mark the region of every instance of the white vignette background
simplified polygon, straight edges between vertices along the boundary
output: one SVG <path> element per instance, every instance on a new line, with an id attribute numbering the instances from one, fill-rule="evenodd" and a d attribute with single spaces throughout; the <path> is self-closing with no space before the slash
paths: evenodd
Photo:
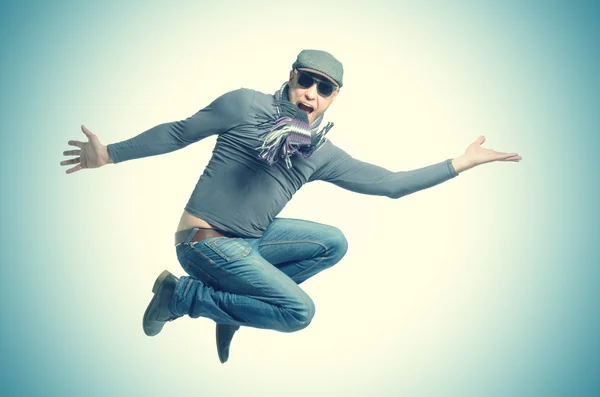
<path id="1" fill-rule="evenodd" d="M 1 75 L 2 197 L 1 216 L 2 379 L 0 394 L 14 396 L 119 396 L 181 394 L 222 396 L 595 396 L 600 392 L 598 208 L 599 11 L 593 2 L 365 2 L 352 5 L 330 2 L 143 2 L 7 1 L 1 4 Z M 321 182 L 304 186 L 280 215 L 336 225 L 344 231 L 351 247 L 342 262 L 302 285 L 318 307 L 313 323 L 303 331 L 291 334 L 245 328 L 235 336 L 229 363 L 219 364 L 214 345 L 214 322 L 204 319 L 179 318 L 154 339 L 144 336 L 140 324 L 156 275 L 165 268 L 182 275 L 171 240 L 182 210 L 212 150 L 213 138 L 174 153 L 66 175 L 59 164 L 69 139 L 84 139 L 78 127 L 85 123 L 105 144 L 126 139 L 160 123 L 186 118 L 224 92 L 242 87 L 273 93 L 286 78 L 296 54 L 303 48 L 327 49 L 345 64 L 345 86 L 326 118 L 337 123 L 328 136 L 357 158 L 397 170 L 414 169 L 459 155 L 482 133 L 489 148 L 521 153 L 523 162 L 479 166 L 442 185 L 396 200 L 355 194 Z"/>

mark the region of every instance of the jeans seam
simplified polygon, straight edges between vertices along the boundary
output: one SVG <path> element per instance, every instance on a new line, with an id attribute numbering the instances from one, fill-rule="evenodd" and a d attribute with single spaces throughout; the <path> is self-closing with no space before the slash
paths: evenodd
<path id="1" fill-rule="evenodd" d="M 322 258 L 312 266 L 308 267 L 310 268 L 305 269 L 294 275 L 289 278 L 293 278 L 292 279 L 301 275 L 305 273 L 314 268 L 320 264 L 324 258 L 324 257 L 320 257 Z M 327 248 L 324 249 L 326 249 L 325 254 L 326 257 L 327 254 Z"/>
<path id="2" fill-rule="evenodd" d="M 177 255 L 178 260 L 180 258 L 184 255 L 188 253 L 193 247 L 192 247 L 189 246 L 185 248 L 178 254 Z"/>
<path id="3" fill-rule="evenodd" d="M 237 274 L 228 270 L 217 262 L 214 261 L 207 256 L 198 249 L 192 247 L 194 251 L 200 254 L 205 258 L 212 264 L 214 264 L 218 266 L 220 270 L 238 279 L 247 285 L 251 286 L 252 288 L 262 292 L 261 289 L 256 286 L 247 280 L 241 277 Z M 283 309 L 283 307 L 273 304 L 273 306 Z M 246 258 L 250 255 L 247 255 L 243 258 L 237 259 L 240 260 Z M 230 261 L 224 260 L 227 262 L 237 262 L 235 261 Z M 211 277 L 216 278 L 211 275 L 207 272 Z M 211 247 L 206 247 L 209 248 Z"/>
<path id="4" fill-rule="evenodd" d="M 317 241 L 309 240 L 291 240 L 289 241 L 281 241 L 264 243 L 259 245 L 259 247 L 263 246 L 272 245 L 284 244 L 295 243 L 313 243 L 319 245 L 325 249 L 325 254 L 314 264 L 308 268 L 303 270 L 292 276 L 289 277 L 292 279 L 307 272 L 315 267 L 321 263 L 323 259 L 327 256 L 328 252 L 328 247 L 324 244 Z"/>
<path id="5" fill-rule="evenodd" d="M 286 244 L 293 243 L 313 243 L 321 246 L 327 250 L 327 246 L 324 244 L 318 241 L 310 240 L 286 240 L 288 241 L 283 241 L 267 242 L 259 244 L 259 247 L 263 246 L 272 245 Z"/>
<path id="6" fill-rule="evenodd" d="M 247 285 L 251 286 L 254 289 L 262 293 L 263 291 L 259 288 L 247 280 L 241 277 L 237 274 L 229 271 L 226 269 L 221 268 L 223 271 L 231 275 L 240 280 Z M 278 308 L 282 310 L 290 310 L 282 306 L 280 306 L 274 303 L 269 303 L 267 304 L 269 304 Z M 253 296 L 246 295 L 246 296 L 264 302 L 262 303 L 266 303 L 268 302 L 263 301 L 260 299 Z M 235 294 L 237 293 L 232 293 Z"/>
<path id="7" fill-rule="evenodd" d="M 186 297 L 188 292 L 191 287 L 192 283 L 192 281 L 191 277 L 189 281 L 188 279 L 188 283 L 184 291 L 183 295 L 184 299 Z"/>
<path id="8" fill-rule="evenodd" d="M 210 261 L 219 265 L 220 270 L 232 276 L 253 288 L 262 293 L 262 289 L 256 286 L 252 283 L 245 279 L 241 277 L 237 274 L 228 270 L 217 263 Z M 266 303 L 275 307 L 281 310 L 283 310 L 291 314 L 291 309 L 284 307 L 286 306 L 281 306 L 275 303 L 266 302 L 260 299 L 253 296 L 248 296 L 259 301 Z M 248 256 L 244 257 L 247 258 Z M 232 293 L 237 294 L 238 293 Z"/>

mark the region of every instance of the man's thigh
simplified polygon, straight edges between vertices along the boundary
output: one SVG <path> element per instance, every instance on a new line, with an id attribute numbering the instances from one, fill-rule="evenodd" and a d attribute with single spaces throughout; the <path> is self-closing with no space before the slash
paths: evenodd
<path id="1" fill-rule="evenodd" d="M 315 222 L 304 220 L 285 218 L 276 218 L 271 224 L 260 239 L 258 246 L 260 255 L 275 266 L 290 264 L 296 262 L 318 260 L 328 257 L 336 263 L 347 251 L 347 242 L 342 232 L 336 227 Z"/>
<path id="2" fill-rule="evenodd" d="M 265 259 L 244 239 L 238 238 L 217 237 L 204 240 L 194 244 L 182 262 L 183 269 L 193 277 L 218 290 L 242 295 L 251 296 L 264 301 L 283 302 L 293 303 L 302 300 L 309 299 L 296 283 Z"/>

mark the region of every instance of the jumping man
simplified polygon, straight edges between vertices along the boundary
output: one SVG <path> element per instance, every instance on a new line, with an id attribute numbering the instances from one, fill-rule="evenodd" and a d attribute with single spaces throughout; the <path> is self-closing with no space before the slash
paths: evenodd
<path id="1" fill-rule="evenodd" d="M 130 139 L 105 146 L 86 126 L 80 127 L 88 140 L 67 142 L 80 149 L 64 151 L 64 155 L 78 157 L 63 161 L 61 165 L 75 164 L 67 173 L 175 151 L 211 135 L 218 135 L 212 157 L 197 182 L 185 207 L 175 234 L 175 249 L 179 262 L 188 276 L 176 277 L 166 270 L 159 275 L 152 288 L 154 294 L 143 316 L 143 331 L 150 336 L 157 335 L 166 323 L 184 315 L 210 318 L 216 322 L 217 350 L 221 362 L 227 362 L 231 338 L 241 325 L 290 332 L 301 330 L 310 324 L 315 312 L 314 301 L 298 286 L 305 280 L 339 262 L 347 251 L 347 242 L 342 232 L 335 227 L 308 221 L 276 217 L 295 194 L 306 183 L 319 180 L 326 181 L 353 192 L 397 198 L 440 184 L 477 165 L 497 161 L 519 162 L 522 158 L 516 153 L 504 153 L 481 147 L 485 140 L 482 135 L 468 146 L 464 154 L 415 170 L 395 172 L 355 159 L 328 139 L 327 135 L 334 123 L 322 123 L 324 113 L 339 95 L 343 82 L 343 65 L 328 52 L 317 50 L 304 50 L 299 53 L 286 82 L 272 95 L 249 89 L 240 89 L 226 93 L 187 119 L 158 125 Z"/>

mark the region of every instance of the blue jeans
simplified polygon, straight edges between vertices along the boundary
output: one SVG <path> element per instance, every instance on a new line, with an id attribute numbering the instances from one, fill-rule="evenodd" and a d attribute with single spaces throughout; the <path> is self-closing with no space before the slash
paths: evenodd
<path id="1" fill-rule="evenodd" d="M 260 238 L 239 238 L 215 237 L 196 242 L 189 242 L 195 230 L 191 232 L 186 242 L 176 246 L 177 257 L 183 268 L 191 277 L 180 277 L 169 307 L 176 316 L 188 315 L 193 318 L 202 317 L 213 319 L 216 323 L 277 330 L 284 332 L 292 332 L 305 328 L 311 321 L 315 312 L 314 302 L 298 285 L 312 276 L 340 261 L 347 251 L 347 242 L 341 231 L 334 227 L 304 220 L 276 218 Z"/>

